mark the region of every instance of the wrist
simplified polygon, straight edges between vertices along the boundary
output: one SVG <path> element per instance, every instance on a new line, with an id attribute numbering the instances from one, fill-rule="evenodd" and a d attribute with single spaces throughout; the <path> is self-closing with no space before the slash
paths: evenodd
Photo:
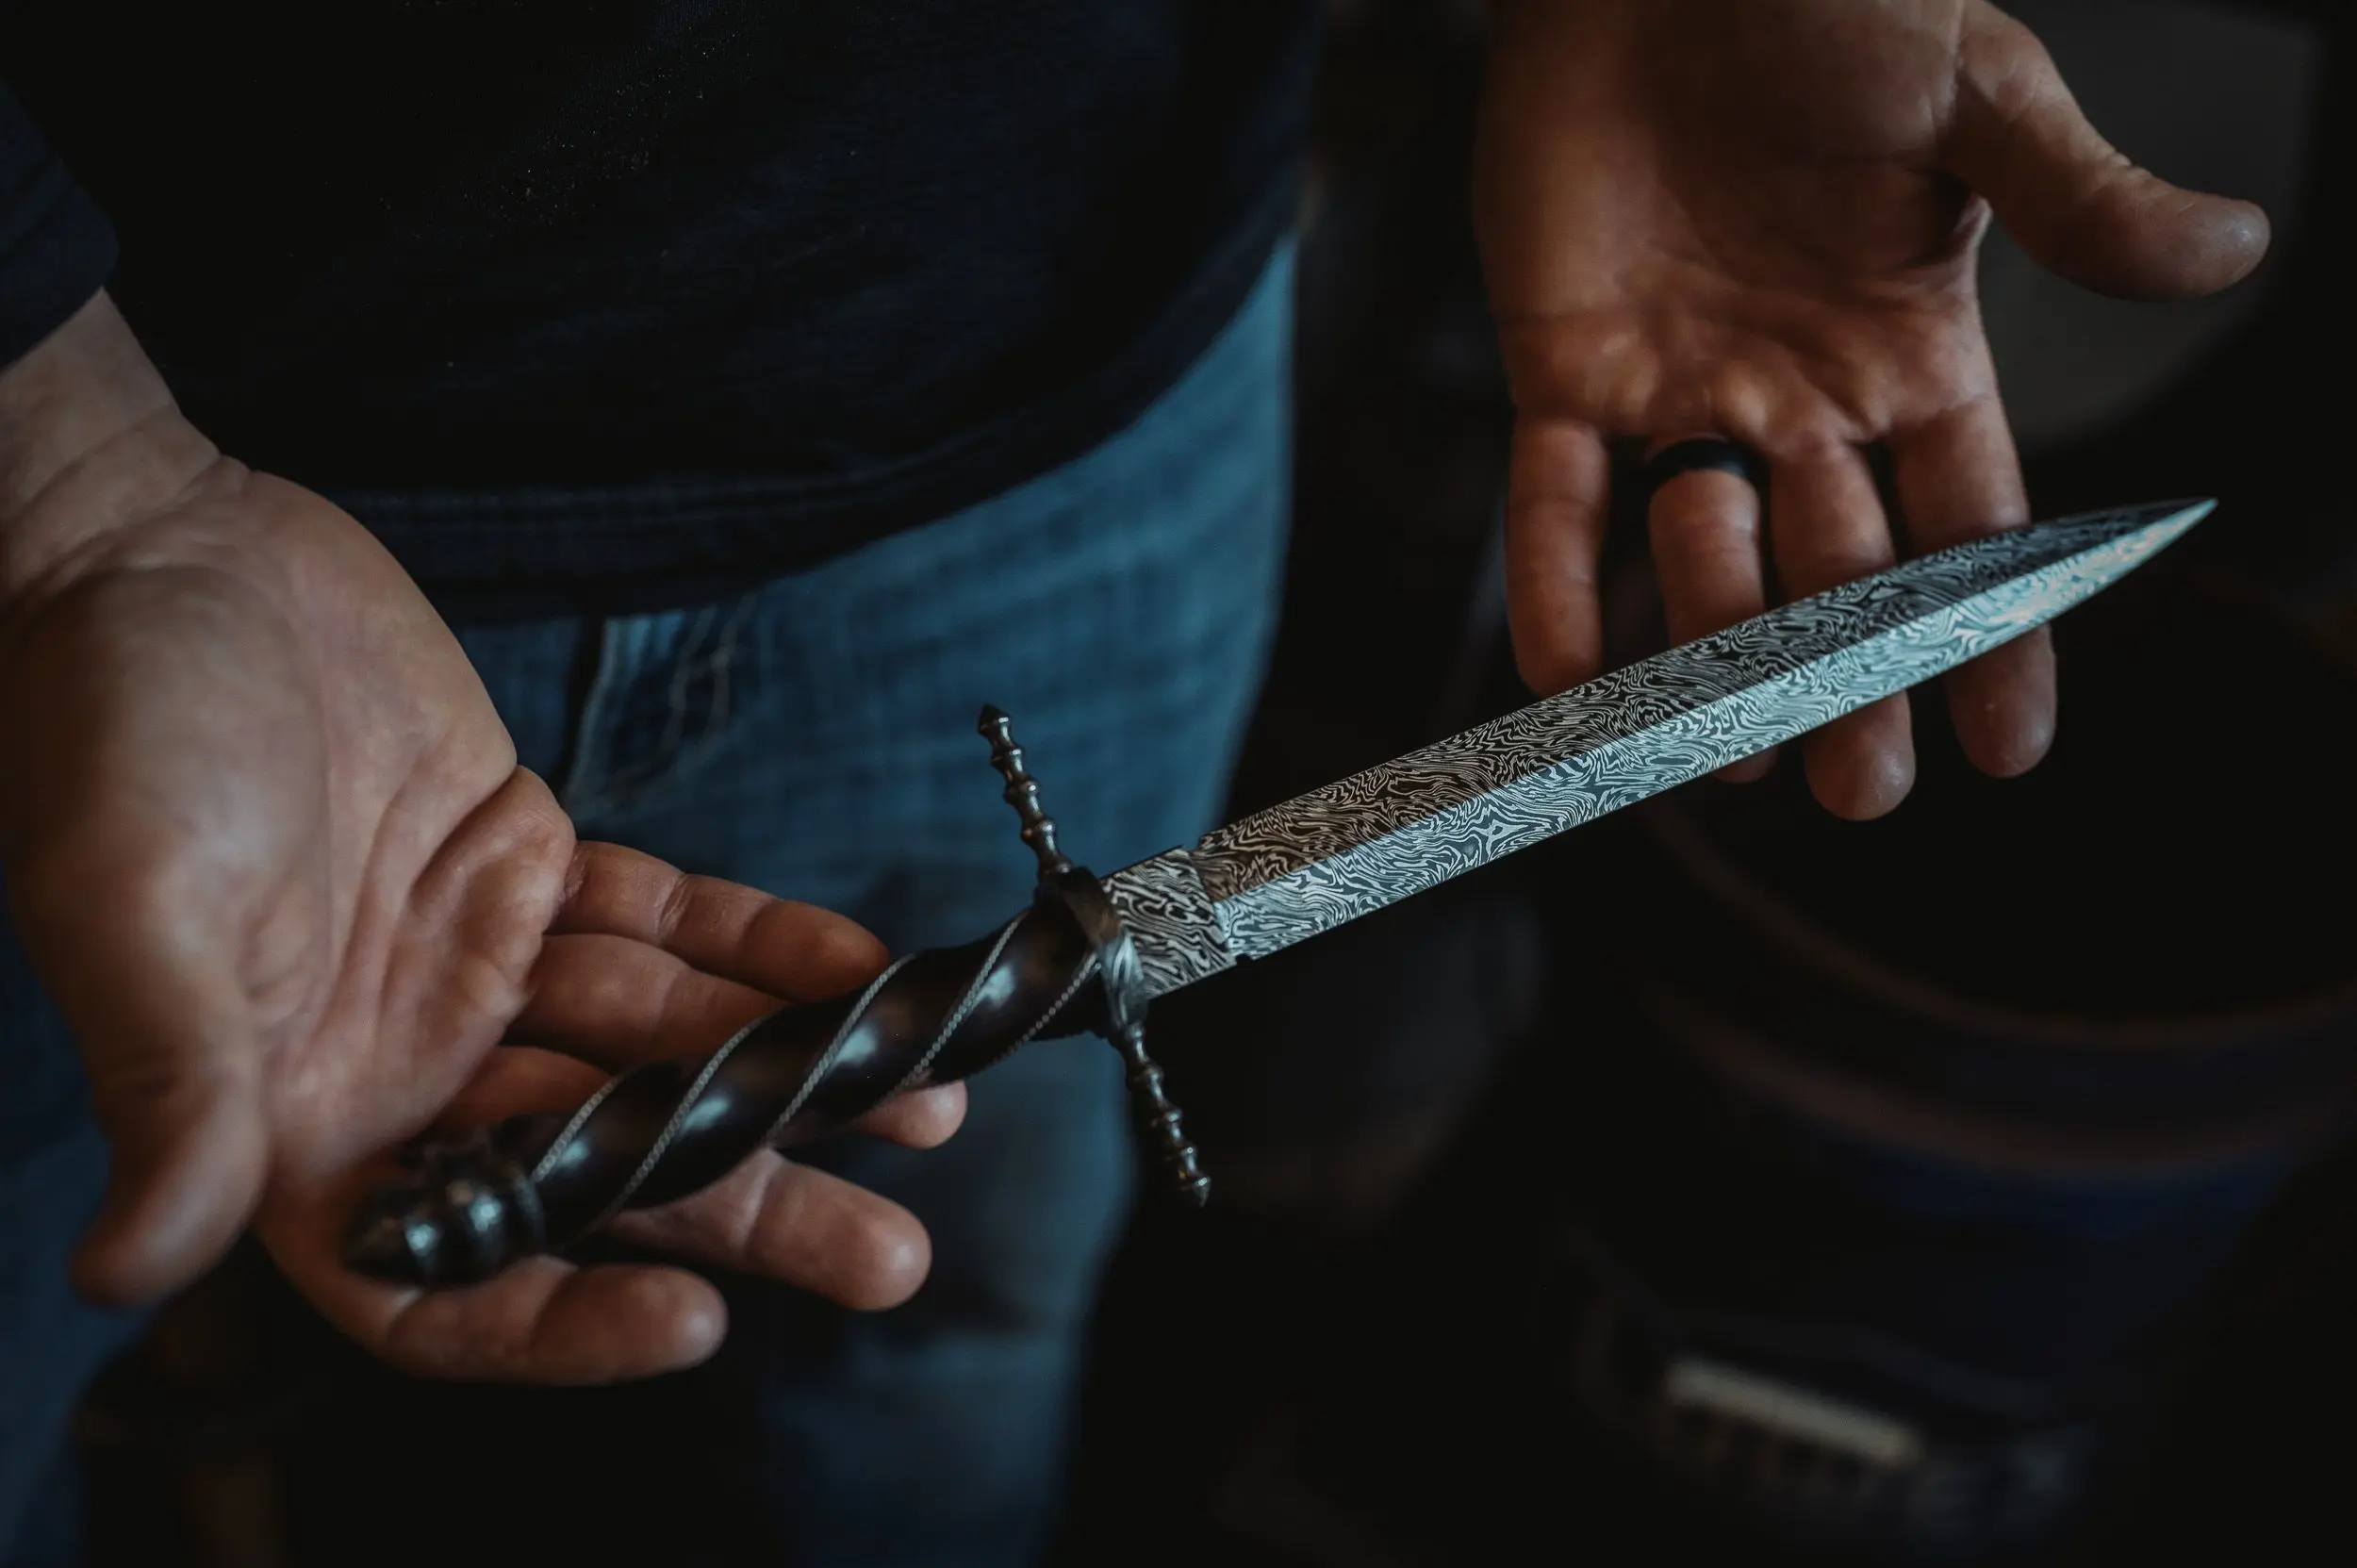
<path id="1" fill-rule="evenodd" d="M 165 383 L 103 290 L 39 345 L 0 372 L 0 612 L 35 583 L 183 494 L 221 461 L 219 452 L 181 416 Z"/>

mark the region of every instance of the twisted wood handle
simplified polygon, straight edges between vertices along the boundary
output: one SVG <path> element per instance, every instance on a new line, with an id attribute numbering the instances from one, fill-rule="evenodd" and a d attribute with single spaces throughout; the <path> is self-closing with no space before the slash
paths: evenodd
<path id="1" fill-rule="evenodd" d="M 474 1143 L 427 1152 L 420 1180 L 377 1194 L 356 1218 L 346 1254 L 351 1265 L 380 1277 L 436 1286 L 482 1279 L 529 1253 L 564 1250 L 622 1211 L 671 1202 L 719 1180 L 762 1147 L 786 1147 L 832 1133 L 899 1091 L 969 1076 L 1037 1036 L 1075 1033 L 1091 1023 L 1096 956 L 1070 915 L 1058 904 L 1041 902 L 981 941 L 908 955 L 857 995 L 768 1014 L 704 1058 L 649 1063 L 613 1080 L 572 1115 L 516 1117 Z"/>

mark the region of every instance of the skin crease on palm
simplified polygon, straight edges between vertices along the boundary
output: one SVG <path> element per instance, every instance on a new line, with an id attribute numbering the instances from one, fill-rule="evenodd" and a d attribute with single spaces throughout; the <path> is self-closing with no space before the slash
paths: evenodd
<path id="1" fill-rule="evenodd" d="M 0 378 L 0 734 L 29 738 L 0 774 L 0 855 L 13 923 L 81 1045 L 117 1168 L 75 1267 L 81 1287 L 103 1299 L 151 1298 L 199 1273 L 250 1221 L 294 1284 L 342 1329 L 396 1365 L 435 1375 L 586 1381 L 651 1374 L 709 1355 L 725 1329 L 718 1295 L 689 1269 L 529 1262 L 481 1286 L 424 1296 L 358 1279 L 334 1255 L 344 1214 L 407 1136 L 577 1103 L 604 1074 L 666 1054 L 704 1050 L 770 1006 L 843 992 L 881 966 L 881 945 L 845 918 L 576 839 L 547 786 L 524 769 L 460 648 L 410 581 L 357 524 L 319 497 L 226 460 L 185 419 L 105 295 Z M 1543 690 L 1584 679 L 1600 658 L 1593 571 L 1606 495 L 1605 438 L 1731 434 L 1770 458 L 1768 549 L 1750 488 L 1721 474 L 1687 475 L 1662 489 L 1650 520 L 1673 634 L 1689 638 L 1759 609 L 1768 581 L 1799 594 L 1884 564 L 1894 550 L 1861 450 L 1887 446 L 1909 544 L 1924 550 L 2023 520 L 2024 501 L 1972 300 L 1972 258 L 1988 204 L 2047 264 L 2089 286 L 2152 298 L 2208 292 L 2248 272 L 2266 242 L 2254 207 L 2177 190 L 2130 168 L 2084 124 L 2033 39 L 1986 6 L 1850 0 L 1537 0 L 1501 5 L 1475 177 L 1476 212 L 1519 411 L 1509 503 L 1512 631 L 1525 676 Z M 924 1278 L 927 1238 L 905 1210 L 828 1176 L 766 1154 L 707 1194 L 618 1224 L 628 1237 L 874 1308 L 903 1299 Z M 1997 773 L 2035 763 L 2052 730 L 2052 656 L 2038 637 L 1958 671 L 1950 693 L 1969 754 Z M 1912 776 L 1903 705 L 1894 699 L 1812 737 L 1804 750 L 1819 798 L 1851 817 L 1888 810 Z M 866 1131 L 923 1147 L 953 1132 L 964 1104 L 957 1087 L 910 1096 L 876 1113 Z"/>

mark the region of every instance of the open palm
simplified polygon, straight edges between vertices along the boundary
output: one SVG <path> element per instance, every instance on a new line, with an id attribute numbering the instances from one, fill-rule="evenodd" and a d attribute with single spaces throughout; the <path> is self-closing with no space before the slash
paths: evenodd
<path id="1" fill-rule="evenodd" d="M 165 443 L 186 470 L 168 503 L 65 559 L 13 606 L 0 649 L 0 732 L 41 737 L 0 795 L 11 914 L 36 966 L 82 1045 L 117 1164 L 107 1205 L 78 1263 L 86 1288 L 132 1298 L 178 1283 L 219 1252 L 259 1205 L 259 1233 L 290 1279 L 340 1327 L 398 1365 L 439 1374 L 592 1379 L 658 1371 L 708 1354 L 724 1327 L 717 1292 L 684 1269 L 532 1262 L 470 1290 L 429 1294 L 387 1288 L 340 1268 L 337 1241 L 361 1187 L 383 1177 L 387 1149 L 422 1130 L 574 1104 L 609 1072 L 661 1054 L 709 1048 L 762 1011 L 855 985 L 881 966 L 881 945 L 842 916 L 700 878 L 615 846 L 579 845 L 548 788 L 525 770 L 459 646 L 399 568 L 358 525 L 313 494 L 218 458 L 183 426 Z M 923 1278 L 927 1242 L 915 1218 L 882 1198 L 770 1154 L 698 1198 L 625 1221 L 622 1232 L 703 1262 L 765 1272 L 865 1307 L 899 1300 Z M 924 1144 L 948 1135 L 964 1104 L 955 1090 L 915 1097 L 883 1112 L 870 1130 Z"/>
<path id="2" fill-rule="evenodd" d="M 1607 437 L 1731 437 L 1768 460 L 1765 503 L 1743 480 L 1706 470 L 1671 480 L 1652 503 L 1648 523 L 1670 630 L 1681 641 L 1759 612 L 1771 591 L 1798 598 L 1891 563 L 1894 520 L 1916 550 L 1932 550 L 2027 520 L 2022 484 L 1978 314 L 1973 262 L 1992 207 L 2037 258 L 2078 283 L 2134 298 L 2213 292 L 2247 273 L 2266 248 L 2266 223 L 2254 206 L 2178 190 L 2130 165 L 2089 127 L 2035 38 L 1982 0 L 1510 0 L 1499 7 L 1476 177 L 1476 216 L 1518 412 L 1508 517 L 1513 635 L 1525 678 L 1546 691 L 1587 678 L 1602 656 L 1594 575 L 1609 488 Z M 2042 632 L 1991 653 L 1950 677 L 1950 702 L 1965 751 L 1983 769 L 2007 775 L 2034 765 L 2052 737 L 2054 698 L 2051 650 Z M 1895 697 L 1829 726 L 1804 743 L 1813 789 L 1837 813 L 1868 817 L 1897 804 L 1914 776 L 1905 699 Z M 1868 454 L 1885 453 L 1899 518 L 1887 520 Z"/>

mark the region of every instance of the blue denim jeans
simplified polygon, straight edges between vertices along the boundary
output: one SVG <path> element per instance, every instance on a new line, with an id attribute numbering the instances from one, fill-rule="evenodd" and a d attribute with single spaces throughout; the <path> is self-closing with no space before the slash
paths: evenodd
<path id="1" fill-rule="evenodd" d="M 570 619 L 461 633 L 528 766 L 552 779 L 584 837 L 622 841 L 682 866 L 849 913 L 898 949 L 973 937 L 1024 903 L 1035 874 L 973 720 L 985 701 L 1012 712 L 1068 852 L 1103 872 L 1195 836 L 1216 816 L 1274 633 L 1288 499 L 1292 255 L 1281 249 L 1240 314 L 1180 380 L 1132 425 L 1080 458 L 969 510 L 719 604 L 601 621 Z M 781 1291 L 738 1290 L 737 1332 L 783 1343 L 753 1389 L 767 1494 L 793 1557 L 824 1564 L 1013 1563 L 1037 1555 L 1059 1500 L 1066 1428 L 1096 1283 L 1132 1197 L 1131 1150 L 1116 1058 L 1103 1044 L 1082 1038 L 1033 1046 L 975 1082 L 966 1128 L 932 1153 L 847 1142 L 828 1163 L 915 1210 L 935 1239 L 932 1279 L 907 1307 L 806 1333 L 812 1308 Z M 96 1201 L 105 1164 L 66 1035 L 4 930 L 0 933 L 0 1543 L 25 1518 L 78 1390 L 132 1325 L 73 1299 L 63 1260 Z"/>

